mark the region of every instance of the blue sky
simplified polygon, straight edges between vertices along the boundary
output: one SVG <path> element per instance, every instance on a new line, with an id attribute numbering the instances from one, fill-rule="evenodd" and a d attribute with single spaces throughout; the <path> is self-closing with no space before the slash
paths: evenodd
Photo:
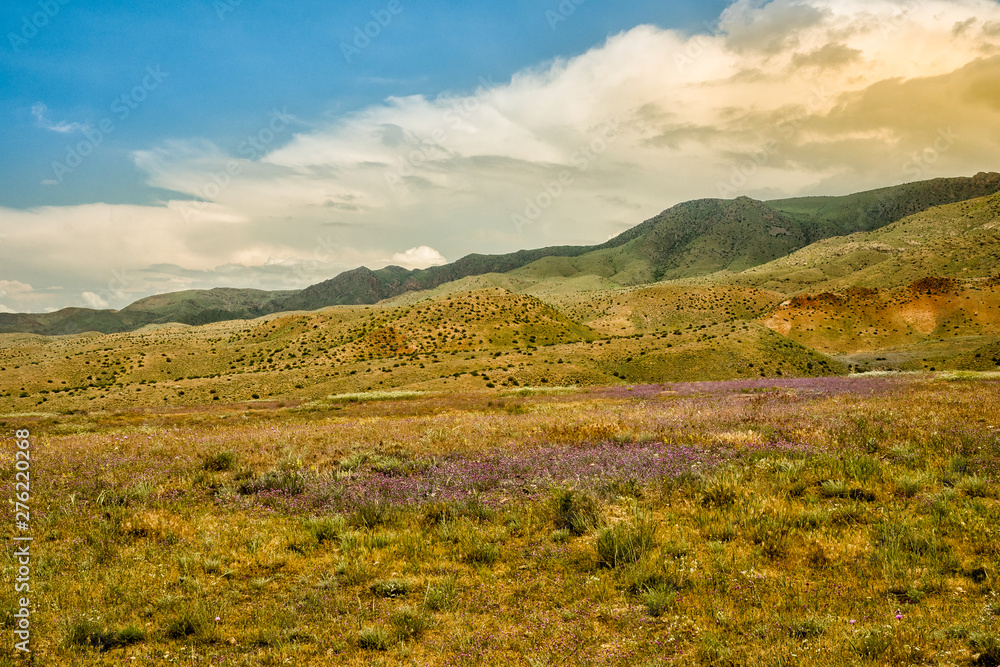
<path id="1" fill-rule="evenodd" d="M 481 78 L 501 82 L 523 69 L 583 52 L 615 33 L 646 23 L 695 31 L 717 18 L 725 2 L 583 1 L 565 20 L 555 21 L 547 11 L 559 12 L 559 3 L 522 0 L 471 3 L 454 0 L 399 0 L 399 13 L 388 13 L 389 2 L 261 2 L 257 0 L 183 0 L 176 2 L 49 1 L 47 13 L 39 1 L 13 0 L 0 5 L 0 24 L 4 31 L 3 75 L 0 80 L 0 142 L 5 158 L 0 165 L 0 205 L 20 208 L 50 204 L 111 203 L 151 203 L 165 194 L 148 186 L 130 158 L 131 151 L 178 137 L 202 137 L 222 146 L 236 146 L 276 108 L 285 108 L 307 121 L 345 114 L 394 96 L 474 90 Z M 67 136 L 42 129 L 30 110 L 44 102 L 52 122 L 95 123 L 110 116 L 116 129 L 81 166 L 57 188 L 40 184 L 52 174 L 51 162 L 64 158 Z M 130 117 L 119 123 L 111 102 L 139 84 L 149 66 L 160 67 L 167 76 Z M 356 29 L 373 20 L 372 12 L 392 19 L 362 52 L 346 57 L 341 44 L 353 45 Z M 36 36 L 12 45 L 9 33 L 21 36 L 24 23 L 42 15 Z"/>
<path id="2" fill-rule="evenodd" d="M 7 0 L 0 13 L 0 312 L 43 312 L 69 306 L 119 308 L 150 294 L 215 286 L 298 289 L 359 266 L 423 268 L 474 253 L 499 253 L 551 245 L 600 243 L 679 202 L 703 197 L 834 195 L 924 179 L 996 171 L 1000 144 L 1000 5 L 996 0 L 733 0 L 722 2 L 549 0 L 494 3 L 418 0 L 312 3 L 215 0 L 134 3 L 79 0 Z M 375 36 L 355 43 L 357 29 Z"/>

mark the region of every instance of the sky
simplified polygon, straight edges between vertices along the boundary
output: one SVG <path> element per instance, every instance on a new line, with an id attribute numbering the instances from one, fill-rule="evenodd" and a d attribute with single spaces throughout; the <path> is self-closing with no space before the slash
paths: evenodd
<path id="1" fill-rule="evenodd" d="M 304 1 L 212 0 L 141 1 L 5 0 L 0 15 L 0 312 L 45 312 L 67 307 L 120 308 L 149 294 L 216 287 L 298 289 L 358 266 L 424 268 L 475 253 L 500 253 L 541 246 L 600 243 L 681 201 L 706 198 L 836 195 L 924 179 L 1000 170 L 1000 4 L 995 0 L 738 0 L 734 2 L 669 2 L 661 0 L 508 0 L 494 3 L 447 0 Z"/>

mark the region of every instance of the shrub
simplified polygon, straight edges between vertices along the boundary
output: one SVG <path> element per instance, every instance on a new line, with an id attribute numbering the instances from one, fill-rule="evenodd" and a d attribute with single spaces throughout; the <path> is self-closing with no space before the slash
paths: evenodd
<path id="1" fill-rule="evenodd" d="M 658 617 L 664 614 L 674 606 L 677 595 L 676 591 L 656 588 L 647 591 L 641 595 L 641 599 L 649 614 L 654 617 Z"/>
<path id="2" fill-rule="evenodd" d="M 891 634 L 878 630 L 861 631 L 853 638 L 849 640 L 850 643 L 859 656 L 869 659 L 877 659 L 882 657 L 888 650 L 891 643 Z"/>
<path id="3" fill-rule="evenodd" d="M 597 502 L 587 494 L 569 489 L 559 489 L 554 492 L 552 500 L 554 515 L 554 523 L 557 529 L 565 529 L 576 535 L 581 535 L 598 525 L 600 518 L 600 511 Z"/>
<path id="4" fill-rule="evenodd" d="M 463 546 L 463 560 L 470 563 L 492 564 L 498 559 L 500 554 L 497 546 L 477 538 L 466 542 Z"/>
<path id="5" fill-rule="evenodd" d="M 827 623 L 817 619 L 811 618 L 809 619 L 788 621 L 786 626 L 790 635 L 795 638 L 800 639 L 808 639 L 820 636 L 827 630 Z"/>
<path id="6" fill-rule="evenodd" d="M 907 498 L 912 498 L 924 488 L 926 484 L 926 478 L 922 475 L 901 475 L 896 482 L 897 490 L 899 494 Z"/>
<path id="7" fill-rule="evenodd" d="M 599 564 L 606 567 L 616 567 L 622 564 L 634 563 L 640 559 L 643 554 L 652 549 L 655 544 L 655 524 L 649 515 L 642 516 L 637 513 L 634 526 L 621 523 L 601 531 L 598 536 L 596 546 Z"/>
<path id="8" fill-rule="evenodd" d="M 202 615 L 192 610 L 187 610 L 179 616 L 169 621 L 165 629 L 165 635 L 170 639 L 184 639 L 191 636 L 200 635 L 204 632 L 207 627 L 207 623 Z"/>
<path id="9" fill-rule="evenodd" d="M 303 477 L 298 471 L 278 469 L 270 471 L 259 477 L 246 479 L 239 483 L 238 492 L 243 495 L 249 495 L 269 491 L 280 491 L 290 495 L 301 495 L 305 489 L 305 482 Z"/>
<path id="10" fill-rule="evenodd" d="M 70 624 L 67 633 L 66 640 L 69 645 L 82 648 L 90 647 L 100 651 L 106 651 L 114 648 L 118 648 L 141 642 L 145 639 L 145 633 L 140 629 L 131 625 L 119 631 L 108 629 L 92 619 L 86 618 L 79 618 Z"/>
<path id="11" fill-rule="evenodd" d="M 409 639 L 417 637 L 421 634 L 429 627 L 430 623 L 428 617 L 420 611 L 410 606 L 398 608 L 389 619 L 396 629 L 398 638 L 403 639 Z"/>
<path id="12" fill-rule="evenodd" d="M 236 460 L 236 455 L 230 451 L 225 451 L 207 456 L 203 465 L 204 470 L 212 472 L 218 472 L 229 471 L 234 467 Z"/>
<path id="13" fill-rule="evenodd" d="M 385 651 L 389 649 L 392 643 L 388 634 L 384 629 L 378 628 L 366 628 L 359 631 L 358 638 L 359 648 L 380 651 Z"/>
<path id="14" fill-rule="evenodd" d="M 992 496 L 992 489 L 989 480 L 977 475 L 964 478 L 956 485 L 961 492 L 970 497 L 980 498 Z"/>
<path id="15" fill-rule="evenodd" d="M 571 538 L 571 531 L 567 529 L 557 529 L 552 532 L 550 536 L 553 542 L 560 543 L 564 543 L 568 542 Z"/>
<path id="16" fill-rule="evenodd" d="M 391 580 L 379 580 L 373 583 L 370 587 L 371 592 L 378 597 L 387 598 L 392 598 L 405 596 L 409 593 L 410 587 L 406 581 L 393 579 Z"/>
<path id="17" fill-rule="evenodd" d="M 728 667 L 735 664 L 731 657 L 730 651 L 725 644 L 714 635 L 710 633 L 704 633 L 701 637 L 701 641 L 697 650 L 697 655 L 699 662 L 703 665 L 715 667 Z"/>
<path id="18" fill-rule="evenodd" d="M 424 606 L 433 611 L 439 611 L 447 609 L 451 607 L 458 596 L 458 588 L 457 579 L 454 575 L 450 575 L 434 586 L 429 586 L 425 595 Z"/>
<path id="19" fill-rule="evenodd" d="M 306 529 L 311 533 L 318 543 L 338 541 L 345 528 L 345 523 L 342 517 L 327 517 L 318 519 L 308 519 L 305 523 Z"/>
<path id="20" fill-rule="evenodd" d="M 703 506 L 725 507 L 733 504 L 740 497 L 740 488 L 734 481 L 726 479 L 716 479 L 704 486 L 702 490 L 700 501 Z"/>
<path id="21" fill-rule="evenodd" d="M 370 528 L 390 523 L 395 520 L 397 513 L 396 509 L 389 503 L 376 500 L 374 501 L 358 504 L 348 521 L 350 525 L 359 527 Z"/>
<path id="22" fill-rule="evenodd" d="M 973 664 L 993 667 L 1000 664 L 1000 637 L 996 634 L 983 631 L 970 634 L 969 639 L 969 645 L 970 649 L 975 656 Z"/>

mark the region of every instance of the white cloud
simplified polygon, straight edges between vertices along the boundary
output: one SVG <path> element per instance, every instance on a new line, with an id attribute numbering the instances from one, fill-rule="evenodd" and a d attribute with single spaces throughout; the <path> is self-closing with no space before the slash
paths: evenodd
<path id="1" fill-rule="evenodd" d="M 362 264 L 375 268 L 390 263 L 421 266 L 473 252 L 493 253 L 549 245 L 598 243 L 681 200 L 742 194 L 763 198 L 819 193 L 838 194 L 912 180 L 995 169 L 1000 146 L 1000 29 L 1000 4 L 983 0 L 738 0 L 721 15 L 717 34 L 690 34 L 639 25 L 577 57 L 519 73 L 510 82 L 481 84 L 466 94 L 396 98 L 283 137 L 284 145 L 256 159 L 229 154 L 208 141 L 183 139 L 135 152 L 134 159 L 153 185 L 210 202 L 172 201 L 160 207 L 94 205 L 17 211 L 0 209 L 0 231 L 9 232 L 4 267 L 31 276 L 52 272 L 51 281 L 91 291 L 119 308 L 118 296 L 106 296 L 115 271 L 129 269 L 129 284 L 110 292 L 137 297 L 154 290 L 208 287 L 221 283 L 274 288 L 300 287 Z M 941 130 L 958 137 L 948 151 L 914 169 L 913 159 L 933 146 Z M 50 124 L 55 131 L 72 131 L 73 123 Z"/>
<path id="2" fill-rule="evenodd" d="M 421 269 L 446 264 L 447 260 L 436 250 L 427 246 L 420 246 L 411 248 L 402 253 L 397 253 L 392 256 L 391 262 L 404 268 L 411 269 Z"/>
<path id="3" fill-rule="evenodd" d="M 54 186 L 59 184 L 60 183 L 56 180 L 52 179 L 45 179 L 40 182 L 41 185 L 50 186 Z"/>
<path id="4" fill-rule="evenodd" d="M 109 308 L 108 302 L 94 292 L 83 292 L 81 296 L 87 307 L 95 309 L 105 309 Z"/>
<path id="5" fill-rule="evenodd" d="M 33 292 L 33 287 L 29 284 L 18 281 L 0 280 L 0 297 L 6 297 L 11 295 L 16 296 L 24 295 Z"/>
<path id="6" fill-rule="evenodd" d="M 54 123 L 47 117 L 48 111 L 48 107 L 43 103 L 38 103 L 33 105 L 31 111 L 33 116 L 36 120 L 36 124 L 43 129 L 65 134 L 81 130 L 88 129 L 87 125 L 74 122 L 59 121 L 58 123 Z"/>
<path id="7" fill-rule="evenodd" d="M 17 312 L 7 306 L 3 304 L 0 304 L 0 313 L 12 313 Z"/>

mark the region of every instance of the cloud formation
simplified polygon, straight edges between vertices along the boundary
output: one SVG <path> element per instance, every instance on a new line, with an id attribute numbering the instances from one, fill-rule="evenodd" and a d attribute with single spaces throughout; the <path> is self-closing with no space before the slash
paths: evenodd
<path id="1" fill-rule="evenodd" d="M 409 269 L 421 269 L 446 264 L 447 260 L 436 250 L 427 246 L 420 246 L 411 248 L 401 253 L 397 253 L 392 256 L 391 262 L 396 265 Z"/>
<path id="2" fill-rule="evenodd" d="M 149 292 L 226 284 L 273 288 L 301 287 L 358 265 L 423 267 L 472 252 L 503 252 L 544 245 L 600 242 L 677 202 L 694 198 L 744 195 L 767 198 L 805 194 L 838 194 L 926 178 L 996 170 L 1000 133 L 1000 4 L 986 0 L 737 0 L 720 17 L 716 31 L 690 35 L 649 26 L 636 27 L 579 56 L 522 72 L 507 82 L 473 81 L 467 94 L 402 97 L 305 129 L 288 127 L 282 147 L 249 155 L 230 155 L 205 140 L 183 139 L 134 152 L 134 160 L 152 185 L 185 194 L 199 201 L 169 201 L 158 207 L 91 205 L 22 211 L 0 210 L 0 230 L 10 232 L 3 263 L 33 282 L 71 283 L 118 307 Z M 130 270 L 130 281 L 109 290 L 112 271 Z M 45 257 L 47 268 L 32 264 L 25 257 Z"/>
<path id="3" fill-rule="evenodd" d="M 31 112 L 36 121 L 37 126 L 41 128 L 59 133 L 66 134 L 85 129 L 87 126 L 74 122 L 59 121 L 58 123 L 53 122 L 47 117 L 48 111 L 48 107 L 43 103 L 38 103 L 32 106 Z"/>

